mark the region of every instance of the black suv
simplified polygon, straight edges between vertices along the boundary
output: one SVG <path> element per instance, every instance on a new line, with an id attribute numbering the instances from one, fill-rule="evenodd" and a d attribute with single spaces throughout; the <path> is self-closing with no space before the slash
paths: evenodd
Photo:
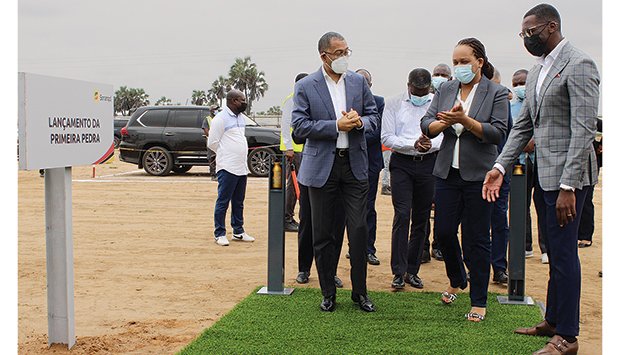
<path id="1" fill-rule="evenodd" d="M 209 108 L 202 106 L 148 106 L 139 108 L 133 113 L 126 126 L 121 130 L 122 138 L 119 159 L 124 162 L 136 164 L 150 175 L 161 176 L 167 175 L 172 171 L 176 173 L 184 173 L 190 170 L 193 165 L 209 166 L 206 147 L 206 140 L 202 125 L 204 119 L 210 115 Z M 250 173 L 255 176 L 268 176 L 269 162 L 275 154 L 282 154 L 279 149 L 280 139 L 279 129 L 261 127 L 251 119 L 247 119 L 245 131 L 249 149 L 247 161 Z"/>
<path id="2" fill-rule="evenodd" d="M 114 147 L 117 148 L 119 147 L 122 137 L 121 133 L 121 129 L 126 126 L 127 122 L 128 122 L 130 117 L 128 116 L 116 116 L 114 119 Z"/>

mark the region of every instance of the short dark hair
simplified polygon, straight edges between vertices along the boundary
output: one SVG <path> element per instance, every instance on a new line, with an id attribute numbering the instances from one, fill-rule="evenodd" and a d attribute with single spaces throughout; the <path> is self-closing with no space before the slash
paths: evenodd
<path id="1" fill-rule="evenodd" d="M 482 72 L 488 79 L 492 79 L 494 74 L 495 70 L 493 66 L 489 61 L 486 55 L 486 51 L 484 46 L 481 41 L 475 38 L 466 38 L 459 41 L 457 45 L 464 45 L 468 46 L 472 49 L 474 56 L 478 59 L 482 58 L 484 62 L 482 68 Z"/>
<path id="2" fill-rule="evenodd" d="M 408 80 L 408 84 L 409 84 L 416 88 L 423 89 L 429 87 L 431 84 L 431 75 L 429 71 L 423 68 L 416 68 L 409 73 Z"/>
<path id="3" fill-rule="evenodd" d="M 295 78 L 295 83 L 302 79 L 308 75 L 307 73 L 299 73 Z"/>
<path id="4" fill-rule="evenodd" d="M 318 49 L 319 53 L 321 53 L 325 51 L 330 47 L 331 41 L 333 38 L 344 41 L 345 40 L 343 36 L 336 32 L 326 32 L 319 40 L 318 45 Z"/>
<path id="5" fill-rule="evenodd" d="M 537 19 L 541 19 L 545 21 L 553 21 L 557 22 L 559 28 L 561 28 L 561 22 L 560 15 L 556 8 L 551 5 L 543 3 L 535 6 L 527 12 L 524 16 L 524 18 L 532 15 L 536 16 Z"/>
<path id="6" fill-rule="evenodd" d="M 520 69 L 518 70 L 513 73 L 513 78 L 515 75 L 524 74 L 527 76 L 528 72 L 528 70 L 524 69 Z"/>

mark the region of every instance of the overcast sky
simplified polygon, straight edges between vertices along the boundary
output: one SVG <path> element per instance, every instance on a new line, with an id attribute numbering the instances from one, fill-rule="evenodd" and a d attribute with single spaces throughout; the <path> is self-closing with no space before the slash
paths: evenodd
<path id="1" fill-rule="evenodd" d="M 116 90 L 121 86 L 144 88 L 152 103 L 162 96 L 184 104 L 194 89 L 208 90 L 218 75 L 225 75 L 236 57 L 249 56 L 264 73 L 270 90 L 253 106 L 257 112 L 279 104 L 291 92 L 295 75 L 301 71 L 314 72 L 320 65 L 317 49 L 318 38 L 328 30 L 343 34 L 353 52 L 349 69 L 366 68 L 373 74 L 373 94 L 390 96 L 404 92 L 408 72 L 417 67 L 430 69 L 440 61 L 451 65 L 452 50 L 459 39 L 475 36 L 485 44 L 490 62 L 501 71 L 503 85 L 510 86 L 511 73 L 520 68 L 530 69 L 535 59 L 527 53 L 518 34 L 524 12 L 540 2 L 527 0 L 511 1 L 484 0 L 474 1 L 376 1 L 371 4 L 358 1 L 266 1 L 244 0 L 231 1 L 107 0 L 103 1 L 61 0 L 51 1 L 19 0 L 18 5 L 18 71 L 112 84 Z M 599 1 L 549 1 L 561 14 L 563 35 L 593 58 L 602 74 L 602 5 Z"/>

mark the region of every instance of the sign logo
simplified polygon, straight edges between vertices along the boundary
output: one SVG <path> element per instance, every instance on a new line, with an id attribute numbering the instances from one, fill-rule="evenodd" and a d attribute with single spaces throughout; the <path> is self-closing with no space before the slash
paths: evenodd
<path id="1" fill-rule="evenodd" d="M 95 90 L 93 97 L 94 101 L 96 102 L 105 101 L 110 102 L 112 101 L 112 97 L 110 96 L 100 95 L 102 94 L 98 91 L 100 90 Z"/>

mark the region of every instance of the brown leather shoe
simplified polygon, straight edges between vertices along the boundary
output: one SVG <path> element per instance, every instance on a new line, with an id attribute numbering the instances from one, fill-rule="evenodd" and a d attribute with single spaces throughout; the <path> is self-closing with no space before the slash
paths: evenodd
<path id="1" fill-rule="evenodd" d="M 558 335 L 554 335 L 547 343 L 543 348 L 533 353 L 533 355 L 569 355 L 577 354 L 578 348 L 578 341 L 573 342 L 575 343 L 570 343 Z"/>
<path id="2" fill-rule="evenodd" d="M 543 336 L 550 337 L 554 336 L 555 332 L 555 327 L 553 327 L 545 320 L 533 327 L 527 328 L 517 328 L 514 332 L 518 334 L 534 336 Z"/>

